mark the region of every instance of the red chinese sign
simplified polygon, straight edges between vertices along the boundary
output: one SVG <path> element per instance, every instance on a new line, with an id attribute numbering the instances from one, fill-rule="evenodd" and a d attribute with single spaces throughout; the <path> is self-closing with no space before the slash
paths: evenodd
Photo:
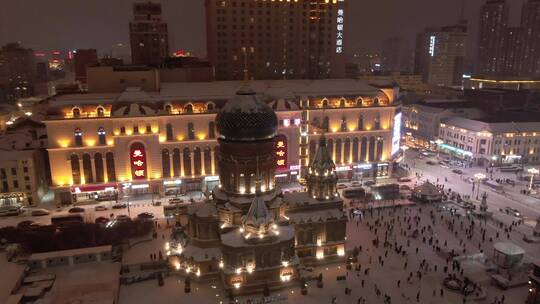
<path id="1" fill-rule="evenodd" d="M 283 135 L 277 135 L 276 138 L 275 142 L 275 146 L 276 160 L 277 170 L 286 170 L 288 169 L 287 158 L 287 138 Z"/>
<path id="2" fill-rule="evenodd" d="M 147 178 L 147 171 L 146 158 L 145 149 L 143 145 L 139 143 L 136 143 L 131 146 L 130 152 L 131 170 L 133 180 L 139 180 Z"/>

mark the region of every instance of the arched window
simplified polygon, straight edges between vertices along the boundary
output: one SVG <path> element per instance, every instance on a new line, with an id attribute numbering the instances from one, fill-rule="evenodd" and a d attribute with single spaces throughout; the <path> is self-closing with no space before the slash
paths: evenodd
<path id="1" fill-rule="evenodd" d="M 214 139 L 215 137 L 215 123 L 214 121 L 210 121 L 208 127 L 208 131 L 209 137 L 210 139 Z"/>
<path id="2" fill-rule="evenodd" d="M 81 112 L 80 108 L 76 107 L 72 109 L 72 114 L 74 118 L 79 118 L 81 114 Z"/>
<path id="3" fill-rule="evenodd" d="M 342 116 L 340 130 L 341 128 L 341 132 L 346 132 L 348 131 L 347 124 L 346 116 Z"/>
<path id="4" fill-rule="evenodd" d="M 352 154 L 352 161 L 355 163 L 359 162 L 358 161 L 359 143 L 358 137 L 353 139 Z"/>
<path id="5" fill-rule="evenodd" d="M 94 182 L 92 170 L 92 163 L 91 156 L 88 154 L 86 152 L 83 156 L 82 161 L 83 159 L 83 171 L 85 183 L 92 183 Z"/>
<path id="6" fill-rule="evenodd" d="M 340 100 L 340 104 L 339 102 L 340 107 L 345 107 L 346 99 L 342 97 Z"/>
<path id="7" fill-rule="evenodd" d="M 96 177 L 96 182 L 104 182 L 104 173 L 103 158 L 101 153 L 96 153 L 94 156 L 94 161 Z"/>
<path id="8" fill-rule="evenodd" d="M 204 150 L 204 161 L 205 173 L 206 175 L 213 174 L 215 173 L 212 170 L 212 162 L 211 153 L 211 149 L 210 147 L 206 147 Z"/>
<path id="9" fill-rule="evenodd" d="M 336 139 L 336 143 L 335 152 L 336 150 L 334 162 L 337 164 L 339 163 L 339 164 L 343 163 L 342 154 L 342 141 L 340 138 Z"/>
<path id="10" fill-rule="evenodd" d="M 379 99 L 380 98 L 376 97 L 373 99 L 374 103 L 375 106 L 379 105 Z"/>
<path id="11" fill-rule="evenodd" d="M 329 129 L 329 118 L 328 116 L 324 116 L 323 121 L 322 129 L 326 131 L 327 133 Z"/>
<path id="12" fill-rule="evenodd" d="M 382 160 L 384 144 L 384 141 L 382 137 L 378 137 L 377 140 L 377 156 L 376 160 L 379 161 L 381 161 Z"/>
<path id="13" fill-rule="evenodd" d="M 361 141 L 360 154 L 360 161 L 362 162 L 366 162 L 368 161 L 367 156 L 367 139 L 366 137 L 362 137 Z"/>
<path id="14" fill-rule="evenodd" d="M 193 113 L 193 105 L 189 103 L 190 104 L 185 105 L 184 109 L 185 113 Z"/>
<path id="15" fill-rule="evenodd" d="M 168 123 L 166 125 L 166 140 L 169 141 L 173 141 L 174 139 L 173 129 L 172 124 Z"/>
<path id="16" fill-rule="evenodd" d="M 379 130 L 380 128 L 380 117 L 381 116 L 377 115 L 374 120 L 374 130 Z"/>
<path id="17" fill-rule="evenodd" d="M 351 142 L 350 138 L 347 137 L 345 140 L 344 149 L 344 163 L 348 164 L 349 163 L 352 161 L 351 158 Z"/>
<path id="18" fill-rule="evenodd" d="M 171 177 L 170 158 L 169 152 L 167 149 L 163 149 L 165 150 L 162 150 L 162 174 L 163 178 L 166 178 Z"/>
<path id="19" fill-rule="evenodd" d="M 358 119 L 358 123 L 357 130 L 361 131 L 364 130 L 364 122 L 363 115 L 359 115 Z"/>
<path id="20" fill-rule="evenodd" d="M 108 182 L 115 182 L 116 180 L 115 166 L 114 155 L 112 152 L 108 152 L 107 154 L 106 152 L 106 164 L 107 170 Z"/>
<path id="21" fill-rule="evenodd" d="M 96 108 L 97 116 L 99 117 L 104 117 L 104 108 L 100 106 Z"/>
<path id="22" fill-rule="evenodd" d="M 184 172 L 185 176 L 190 176 L 194 173 L 192 173 L 191 162 L 191 156 L 189 148 L 184 148 L 183 152 L 183 156 Z"/>
<path id="23" fill-rule="evenodd" d="M 83 137 L 82 139 L 83 134 L 81 129 L 80 128 L 76 128 L 74 131 L 74 137 L 75 145 L 78 146 L 82 146 L 83 144 Z"/>
<path id="24" fill-rule="evenodd" d="M 181 176 L 181 159 L 180 150 L 177 148 L 173 150 L 173 173 L 175 177 L 177 177 Z"/>
<path id="25" fill-rule="evenodd" d="M 98 140 L 100 145 L 106 145 L 106 132 L 104 128 L 102 127 L 101 126 L 98 130 Z"/>
<path id="26" fill-rule="evenodd" d="M 375 161 L 375 138 L 376 137 L 372 136 L 369 139 L 369 151 L 368 155 L 369 157 L 369 161 L 371 162 Z"/>
<path id="27" fill-rule="evenodd" d="M 323 108 L 327 108 L 328 106 L 328 99 L 324 98 L 322 101 L 322 106 Z"/>
<path id="28" fill-rule="evenodd" d="M 207 107 L 207 111 L 213 111 L 215 108 L 215 104 L 212 102 L 208 102 L 206 106 Z"/>
<path id="29" fill-rule="evenodd" d="M 328 139 L 327 143 L 327 147 L 328 151 L 332 157 L 333 158 L 334 154 L 333 156 L 333 151 L 334 143 L 333 139 Z"/>
<path id="30" fill-rule="evenodd" d="M 316 150 L 316 141 L 314 140 L 313 139 L 310 143 L 309 148 L 309 152 L 310 158 L 313 158 L 315 156 Z"/>
<path id="31" fill-rule="evenodd" d="M 170 104 L 166 104 L 165 107 L 165 111 L 167 114 L 171 114 L 172 112 L 172 106 Z"/>
<path id="32" fill-rule="evenodd" d="M 356 106 L 362 106 L 363 102 L 363 99 L 360 97 L 356 99 Z"/>
<path id="33" fill-rule="evenodd" d="M 188 139 L 190 140 L 194 140 L 195 138 L 195 133 L 194 124 L 191 122 L 190 121 L 187 125 L 187 129 Z"/>
<path id="34" fill-rule="evenodd" d="M 78 155 L 74 154 L 72 154 L 70 158 L 72 174 L 73 184 L 81 184 L 81 170 L 79 163 L 79 159 Z"/>
<path id="35" fill-rule="evenodd" d="M 194 156 L 194 175 L 196 175 L 198 176 L 202 174 L 202 169 L 201 164 L 202 166 L 201 153 L 201 149 L 198 147 L 196 147 L 193 152 Z"/>

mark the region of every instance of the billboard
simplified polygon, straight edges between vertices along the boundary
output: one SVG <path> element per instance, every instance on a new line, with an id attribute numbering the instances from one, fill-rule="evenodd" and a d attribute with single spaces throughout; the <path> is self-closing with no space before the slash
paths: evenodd
<path id="1" fill-rule="evenodd" d="M 393 132 L 392 139 L 392 144 L 391 155 L 393 155 L 399 151 L 400 147 L 401 130 L 401 126 L 402 112 L 398 113 L 394 116 Z"/>

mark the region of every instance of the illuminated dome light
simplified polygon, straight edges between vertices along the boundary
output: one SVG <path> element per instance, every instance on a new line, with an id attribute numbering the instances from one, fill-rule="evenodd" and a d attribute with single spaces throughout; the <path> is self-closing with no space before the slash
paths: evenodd
<path id="1" fill-rule="evenodd" d="M 241 287 L 241 283 L 237 282 L 232 285 L 237 289 L 239 289 Z"/>
<path id="2" fill-rule="evenodd" d="M 285 267 L 288 267 L 289 263 L 288 261 L 282 261 L 282 265 Z"/>
<path id="3" fill-rule="evenodd" d="M 197 269 L 196 275 L 198 278 L 201 274 L 201 273 L 200 269 Z"/>
<path id="4" fill-rule="evenodd" d="M 237 268 L 236 271 L 237 274 L 239 274 L 243 271 L 242 270 L 241 268 Z"/>
<path id="5" fill-rule="evenodd" d="M 219 264 L 219 268 L 222 268 L 220 269 L 224 268 L 224 264 L 223 260 L 220 260 Z"/>
<path id="6" fill-rule="evenodd" d="M 250 274 L 253 273 L 255 266 L 253 265 L 248 265 L 246 268 L 248 273 Z"/>

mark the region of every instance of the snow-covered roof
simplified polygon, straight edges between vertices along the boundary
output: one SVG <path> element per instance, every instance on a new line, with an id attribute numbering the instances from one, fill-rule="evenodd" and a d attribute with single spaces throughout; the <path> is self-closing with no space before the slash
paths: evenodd
<path id="1" fill-rule="evenodd" d="M 213 202 L 204 202 L 202 203 L 195 203 L 189 206 L 188 209 L 188 213 L 196 215 L 197 217 L 206 218 L 213 217 L 217 217 L 218 214 L 216 206 Z"/>
<path id="2" fill-rule="evenodd" d="M 24 274 L 25 270 L 25 266 L 16 263 L 8 262 L 5 253 L 0 253 L 0 269 L 2 269 L 2 279 L 0 282 L 0 303 L 7 303 L 7 300 Z"/>
<path id="3" fill-rule="evenodd" d="M 192 259 L 196 262 L 200 262 L 207 261 L 214 259 L 220 259 L 222 255 L 220 248 L 215 247 L 207 248 L 203 248 L 199 247 L 189 244 L 188 246 L 184 247 L 181 256 L 187 259 Z"/>
<path id="4" fill-rule="evenodd" d="M 312 222 L 323 222 L 329 220 L 335 219 L 335 220 L 344 218 L 346 215 L 344 212 L 338 209 L 325 209 L 321 210 L 307 211 L 301 212 L 289 213 L 286 215 L 290 218 L 290 222 L 294 224 L 298 224 Z"/>
<path id="5" fill-rule="evenodd" d="M 512 256 L 515 255 L 522 255 L 526 252 L 522 248 L 512 243 L 506 242 L 499 242 L 494 244 L 494 249 L 499 252 L 503 254 Z"/>
<path id="6" fill-rule="evenodd" d="M 257 246 L 261 243 L 255 242 L 247 242 L 244 236 L 239 229 L 235 229 L 221 235 L 222 244 L 226 246 L 233 247 L 250 247 Z M 264 244 L 273 243 L 277 243 L 293 239 L 295 235 L 294 227 L 290 226 L 277 226 L 278 235 L 272 235 L 266 236 L 260 241 Z"/>
<path id="7" fill-rule="evenodd" d="M 265 226 L 270 224 L 274 222 L 273 215 L 269 210 L 264 201 L 258 194 L 254 199 L 247 213 L 243 219 L 243 223 L 257 228 L 261 226 Z"/>

